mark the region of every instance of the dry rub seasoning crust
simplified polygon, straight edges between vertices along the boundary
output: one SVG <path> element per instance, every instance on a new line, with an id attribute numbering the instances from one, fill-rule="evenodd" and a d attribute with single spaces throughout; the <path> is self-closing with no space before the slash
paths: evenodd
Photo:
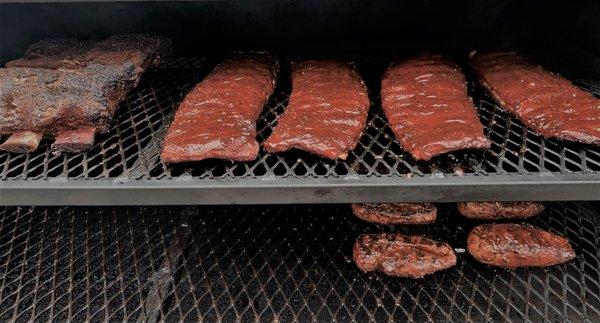
<path id="1" fill-rule="evenodd" d="M 24 57 L 7 63 L 5 68 L 0 68 L 0 134 L 10 134 L 22 131 L 29 131 L 48 136 L 56 136 L 59 132 L 80 131 L 84 128 L 91 128 L 98 132 L 106 132 L 119 103 L 139 81 L 143 72 L 150 66 L 157 63 L 172 50 L 170 41 L 162 37 L 147 35 L 117 35 L 102 41 L 88 41 L 82 42 L 70 39 L 52 39 L 40 41 L 30 46 Z M 87 143 L 73 142 L 67 144 L 72 147 L 86 149 L 90 147 Z M 68 136 L 65 138 L 75 138 L 78 136 Z"/>

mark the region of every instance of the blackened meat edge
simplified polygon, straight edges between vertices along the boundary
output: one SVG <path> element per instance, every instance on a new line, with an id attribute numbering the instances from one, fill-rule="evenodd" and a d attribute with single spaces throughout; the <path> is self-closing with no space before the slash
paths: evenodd
<path id="1" fill-rule="evenodd" d="M 206 78 L 187 94 L 177 110 L 174 120 L 167 133 L 161 154 L 162 161 L 166 163 L 175 163 L 202 160 L 212 158 L 240 161 L 254 160 L 258 155 L 259 147 L 256 137 L 256 122 L 266 102 L 274 90 L 278 69 L 278 63 L 272 55 L 264 53 L 239 54 L 218 65 Z"/>
<path id="2" fill-rule="evenodd" d="M 466 81 L 459 67 L 451 61 L 439 55 L 427 54 L 392 65 L 388 68 L 382 81 L 381 90 L 382 106 L 391 128 L 404 150 L 408 151 L 417 160 L 428 160 L 435 156 L 453 151 L 465 149 L 488 148 L 491 143 L 484 135 L 483 129 L 472 101 L 467 94 Z"/>

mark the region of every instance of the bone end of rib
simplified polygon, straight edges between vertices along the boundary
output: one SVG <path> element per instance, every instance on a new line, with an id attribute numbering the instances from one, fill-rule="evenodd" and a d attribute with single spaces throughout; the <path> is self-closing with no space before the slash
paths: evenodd
<path id="1" fill-rule="evenodd" d="M 13 133 L 0 147 L 0 150 L 3 150 L 15 153 L 27 153 L 35 151 L 38 148 L 39 144 L 43 137 L 42 133 L 31 131 L 21 131 Z"/>
<path id="2" fill-rule="evenodd" d="M 62 130 L 58 132 L 54 142 L 52 146 L 52 151 L 60 153 L 73 153 L 82 152 L 88 150 L 93 146 L 96 129 L 97 128 L 91 127 L 72 130 Z"/>

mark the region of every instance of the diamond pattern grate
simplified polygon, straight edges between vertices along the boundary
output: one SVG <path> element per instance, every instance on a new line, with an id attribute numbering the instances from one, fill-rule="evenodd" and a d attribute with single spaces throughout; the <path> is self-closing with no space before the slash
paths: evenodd
<path id="1" fill-rule="evenodd" d="M 492 268 L 475 262 L 467 253 L 458 253 L 458 266 L 417 281 L 360 272 L 351 261 L 351 246 L 360 233 L 388 231 L 422 234 L 446 241 L 459 250 L 465 247 L 466 234 L 477 222 L 468 222 L 456 214 L 453 205 L 441 204 L 438 223 L 424 227 L 383 227 L 365 223 L 353 217 L 347 205 L 315 206 L 240 207 L 96 208 L 4 207 L 0 214 L 0 320 L 116 320 L 157 319 L 171 321 L 197 320 L 326 321 L 456 320 L 491 321 L 600 321 L 600 218 L 598 204 L 582 203 L 549 203 L 544 214 L 528 221 L 535 225 L 566 236 L 579 256 L 569 263 L 545 269 L 523 269 L 512 271 Z"/>
<path id="2" fill-rule="evenodd" d="M 357 59 L 357 64 L 369 87 L 372 103 L 369 119 L 360 142 L 345 161 L 328 161 L 297 151 L 276 155 L 262 152 L 254 162 L 234 163 L 213 160 L 173 166 L 165 166 L 158 158 L 164 136 L 178 103 L 189 89 L 202 78 L 212 64 L 202 59 L 180 58 L 171 61 L 162 69 L 150 72 L 122 104 L 112 130 L 99 138 L 93 149 L 79 155 L 53 156 L 49 149 L 49 142 L 44 142 L 38 151 L 30 154 L 14 154 L 0 151 L 0 180 L 102 179 L 119 180 L 194 178 L 199 179 L 240 179 L 273 176 L 277 178 L 338 178 L 346 176 L 371 177 L 421 177 L 439 173 L 461 175 L 563 173 L 600 174 L 600 148 L 544 139 L 523 127 L 521 123 L 499 109 L 485 93 L 471 83 L 470 87 L 487 134 L 493 141 L 492 147 L 482 152 L 460 152 L 439 157 L 428 163 L 415 161 L 403 151 L 395 140 L 381 111 L 378 97 L 380 73 L 388 60 Z M 270 134 L 278 116 L 285 110 L 290 91 L 289 69 L 284 67 L 277 91 L 267 104 L 258 124 L 258 140 L 262 142 Z M 598 87 L 579 81 L 579 86 L 593 92 Z"/>
<path id="3" fill-rule="evenodd" d="M 158 271 L 166 245 L 173 234 L 176 218 L 161 217 L 163 209 L 112 209 L 32 208 L 5 208 L 0 211 L 0 271 L 2 275 L 0 283 L 0 320 L 5 321 L 92 320 L 129 320 L 140 315 L 142 302 L 150 290 L 153 272 Z"/>

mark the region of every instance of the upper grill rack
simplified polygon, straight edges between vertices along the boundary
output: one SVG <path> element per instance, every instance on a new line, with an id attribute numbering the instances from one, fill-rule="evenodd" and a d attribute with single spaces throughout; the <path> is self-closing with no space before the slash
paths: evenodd
<path id="1" fill-rule="evenodd" d="M 138 185 L 166 185 L 172 188 L 184 185 L 250 185 L 259 186 L 267 183 L 281 187 L 327 185 L 333 183 L 343 186 L 351 182 L 355 185 L 378 185 L 382 179 L 387 186 L 418 185 L 420 178 L 434 184 L 450 183 L 453 177 L 453 185 L 469 184 L 475 179 L 479 185 L 502 181 L 508 183 L 549 179 L 565 183 L 564 175 L 570 178 L 572 183 L 600 184 L 600 147 L 544 139 L 525 127 L 520 122 L 498 107 L 472 80 L 472 76 L 467 74 L 471 95 L 474 99 L 486 134 L 493 143 L 488 150 L 457 152 L 438 157 L 429 162 L 416 161 L 400 148 L 389 128 L 380 107 L 379 86 L 381 72 L 387 64 L 388 60 L 357 59 L 357 65 L 369 89 L 372 105 L 364 132 L 357 147 L 349 153 L 347 160 L 328 161 L 300 151 L 293 151 L 281 154 L 269 154 L 262 151 L 256 161 L 237 163 L 215 160 L 168 166 L 161 162 L 159 156 L 162 141 L 178 104 L 188 90 L 201 80 L 213 64 L 205 59 L 191 58 L 177 58 L 168 62 L 163 68 L 151 71 L 121 105 L 113 127 L 109 133 L 100 136 L 92 150 L 80 154 L 56 156 L 51 153 L 50 142 L 44 141 L 38 151 L 28 154 L 0 153 L 0 178 L 5 188 L 27 189 L 33 186 L 38 190 L 58 186 L 72 184 L 79 188 L 107 187 L 113 184 L 125 189 L 127 184 Z M 291 89 L 289 67 L 284 64 L 275 94 L 270 98 L 257 125 L 259 143 L 269 136 L 280 114 L 285 110 Z M 577 85 L 600 96 L 599 87 L 588 81 L 576 81 Z M 225 196 L 221 202 L 242 202 L 234 196 Z M 503 198 L 490 191 L 489 199 Z M 320 202 L 313 197 L 307 196 L 306 202 Z M 412 196 L 418 200 L 425 197 Z"/>

